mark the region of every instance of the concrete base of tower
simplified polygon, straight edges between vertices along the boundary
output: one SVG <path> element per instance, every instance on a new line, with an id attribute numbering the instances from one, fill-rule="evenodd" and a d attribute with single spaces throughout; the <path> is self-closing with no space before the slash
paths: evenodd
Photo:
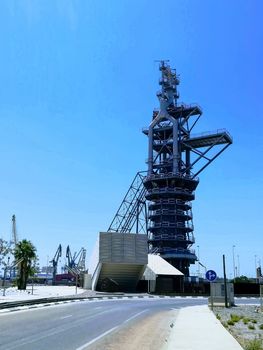
<path id="1" fill-rule="evenodd" d="M 194 264 L 197 259 L 197 258 L 189 260 L 187 259 L 181 259 L 177 257 L 175 258 L 168 257 L 166 256 L 162 256 L 163 258 L 164 259 L 170 264 L 184 274 L 185 278 L 186 277 L 190 276 L 190 272 L 189 269 L 191 264 Z"/>
<path id="2" fill-rule="evenodd" d="M 158 254 L 159 256 L 181 272 L 187 277 L 189 276 L 189 268 L 191 264 L 195 264 L 197 260 L 197 256 L 195 255 L 195 251 L 192 249 L 181 248 L 161 247 L 150 247 L 150 253 L 154 250 L 154 254 Z"/>
<path id="3" fill-rule="evenodd" d="M 143 280 L 145 283 L 145 287 L 143 291 L 151 293 L 179 293 L 183 292 L 184 284 L 184 276 L 182 272 L 181 272 L 170 264 L 160 256 L 155 254 L 148 254 L 148 264 L 143 275 Z"/>

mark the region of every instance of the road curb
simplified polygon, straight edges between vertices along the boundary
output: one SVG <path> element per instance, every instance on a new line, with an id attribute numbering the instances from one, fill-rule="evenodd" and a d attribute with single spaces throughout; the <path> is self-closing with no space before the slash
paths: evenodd
<path id="1" fill-rule="evenodd" d="M 101 294 L 103 295 L 89 296 L 69 296 L 53 297 L 33 299 L 13 301 L 9 301 L 0 303 L 0 311 L 6 309 L 10 309 L 19 307 L 30 306 L 41 304 L 51 304 L 72 302 L 79 301 L 92 301 L 105 300 L 138 299 L 207 299 L 207 296 L 176 296 L 154 295 L 109 295 Z M 255 297 L 235 297 L 235 299 L 242 300 L 256 300 L 260 298 Z"/>
<path id="2" fill-rule="evenodd" d="M 144 295 L 133 295 L 135 296 L 128 295 L 124 295 L 120 296 L 112 295 L 105 296 L 104 294 L 100 296 L 80 297 L 73 296 L 69 297 L 42 298 L 30 300 L 24 300 L 9 302 L 0 303 L 0 314 L 8 312 L 20 311 L 30 309 L 34 309 L 39 307 L 43 307 L 47 306 L 65 304 L 75 302 L 88 301 L 111 300 L 118 300 L 125 299 L 123 300 L 140 299 L 199 299 L 206 299 L 207 297 L 198 296 L 194 297 L 188 296 L 166 296 Z"/>

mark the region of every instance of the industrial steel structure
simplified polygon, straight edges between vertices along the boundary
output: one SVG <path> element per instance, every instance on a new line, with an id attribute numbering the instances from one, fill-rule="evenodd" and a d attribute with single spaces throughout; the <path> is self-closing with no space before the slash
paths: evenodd
<path id="1" fill-rule="evenodd" d="M 62 247 L 60 243 L 53 258 L 50 262 L 52 263 L 53 269 L 53 278 L 52 282 L 54 285 L 56 281 L 57 269 L 59 259 L 62 255 Z"/>
<path id="2" fill-rule="evenodd" d="M 66 253 L 67 265 L 64 266 L 64 272 L 71 273 L 75 276 L 79 277 L 80 273 L 81 274 L 83 275 L 86 271 L 85 263 L 86 257 L 86 249 L 82 247 L 79 251 L 79 253 L 75 252 L 73 256 L 72 256 L 69 244 L 66 249 Z M 53 284 L 56 284 L 57 277 L 57 273 L 59 260 L 62 256 L 62 246 L 60 243 L 53 258 L 50 262 L 51 264 L 52 262 L 53 272 Z M 64 278 L 65 280 L 69 277 L 65 276 Z"/>
<path id="3" fill-rule="evenodd" d="M 81 272 L 85 272 L 86 268 L 85 269 L 86 250 L 84 247 L 81 248 L 78 253 L 76 251 L 73 256 L 72 256 L 69 244 L 66 249 L 66 255 L 67 263 L 67 267 L 71 269 L 76 269 L 79 273 Z"/>
<path id="4" fill-rule="evenodd" d="M 133 228 L 135 233 L 143 233 L 147 234 L 147 213 L 146 202 L 145 198 L 146 190 L 144 186 L 143 181 L 145 177 L 146 171 L 142 171 L 137 173 L 130 186 L 123 200 L 108 229 L 108 232 L 131 233 Z"/>
<path id="5" fill-rule="evenodd" d="M 167 62 L 161 60 L 160 65 L 161 77 L 159 81 L 161 88 L 157 95 L 161 107 L 153 111 L 152 121 L 148 128 L 143 129 L 143 133 L 148 136 L 148 170 L 146 176 L 141 172 L 137 174 L 114 218 L 108 230 L 110 232 L 131 232 L 136 224 L 136 232 L 142 232 L 147 231 L 148 235 L 149 253 L 157 253 L 187 276 L 189 275 L 189 266 L 197 260 L 196 254 L 191 248 L 195 241 L 193 232 L 192 211 L 191 201 L 195 199 L 195 191 L 199 182 L 198 175 L 232 143 L 232 138 L 226 130 L 219 130 L 212 132 L 193 135 L 192 131 L 202 114 L 201 108 L 195 104 L 188 105 L 178 102 L 179 96 L 177 89 L 179 78 L 175 70 L 171 69 Z M 145 204 L 148 200 L 148 213 L 146 213 Z"/>

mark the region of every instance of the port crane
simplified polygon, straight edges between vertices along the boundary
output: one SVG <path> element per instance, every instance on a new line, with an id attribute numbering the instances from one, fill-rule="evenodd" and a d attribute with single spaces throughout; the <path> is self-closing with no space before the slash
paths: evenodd
<path id="1" fill-rule="evenodd" d="M 57 267 L 59 259 L 62 255 L 62 247 L 60 243 L 55 254 L 53 258 L 50 262 L 52 263 L 53 267 L 53 284 L 55 284 L 56 275 L 57 273 Z"/>

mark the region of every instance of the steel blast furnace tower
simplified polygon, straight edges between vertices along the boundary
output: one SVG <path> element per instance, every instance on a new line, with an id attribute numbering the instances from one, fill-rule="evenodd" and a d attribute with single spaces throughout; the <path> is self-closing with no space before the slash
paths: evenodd
<path id="1" fill-rule="evenodd" d="M 197 105 L 186 105 L 178 102 L 179 95 L 177 89 L 179 78 L 175 70 L 171 69 L 167 62 L 161 61 L 160 65 L 161 77 L 159 83 L 162 90 L 156 94 L 160 103 L 159 109 L 153 111 L 152 121 L 149 127 L 142 130 L 148 137 L 148 172 L 143 181 L 145 193 L 145 199 L 149 201 L 148 208 L 148 240 L 150 253 L 159 253 L 161 257 L 177 268 L 187 276 L 189 276 L 189 266 L 198 259 L 191 247 L 195 241 L 193 232 L 194 230 L 192 220 L 191 201 L 195 199 L 195 190 L 199 184 L 198 174 L 202 171 L 232 143 L 232 139 L 228 132 L 223 129 L 199 135 L 192 135 L 192 131 L 202 113 L 201 108 Z"/>

